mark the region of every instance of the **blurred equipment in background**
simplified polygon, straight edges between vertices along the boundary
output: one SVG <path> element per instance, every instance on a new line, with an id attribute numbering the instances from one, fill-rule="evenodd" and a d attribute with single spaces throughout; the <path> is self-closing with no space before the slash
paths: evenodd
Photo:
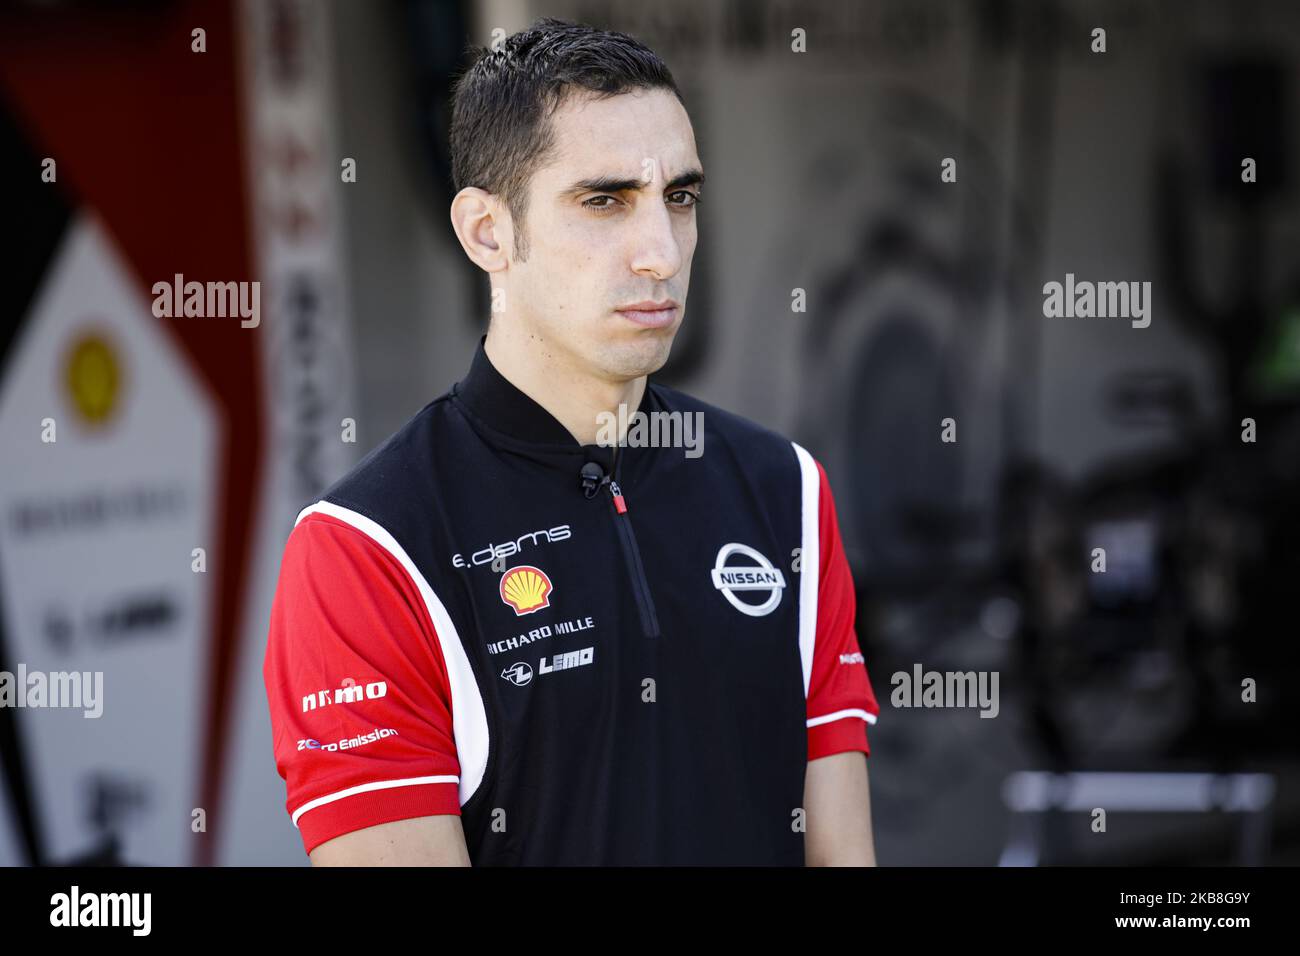
<path id="1" fill-rule="evenodd" d="M 1226 768 L 1255 757 L 1294 753 L 1293 730 L 1278 690 L 1300 679 L 1294 640 L 1294 587 L 1300 573 L 1300 425 L 1300 350 L 1296 350 L 1296 284 L 1300 263 L 1264 243 L 1273 203 L 1288 184 L 1283 85 L 1288 75 L 1280 62 L 1255 60 L 1218 62 L 1203 71 L 1205 163 L 1184 163 L 1171 148 L 1159 172 L 1155 216 L 1168 315 L 1188 324 L 1216 365 L 1224 412 L 1212 419 L 1189 383 L 1171 371 L 1113 376 L 1102 401 L 1117 427 L 1161 428 L 1174 438 L 1166 450 L 1112 457 L 1072 486 L 1035 465 L 1010 471 L 1004 493 L 1004 554 L 1008 573 L 1024 593 L 1027 606 L 1022 644 L 1045 754 L 1059 768 L 1134 757 L 1200 758 Z M 1231 248 L 1207 263 L 1196 258 L 1188 239 L 1203 204 L 1230 223 Z M 1241 156 L 1257 157 L 1268 173 L 1268 184 L 1241 182 Z M 1242 706 L 1242 681 L 1249 677 L 1264 685 L 1255 704 Z M 1209 301 L 1207 285 L 1227 290 L 1227 302 Z M 1105 573 L 1091 570 L 1097 548 L 1106 552 Z M 1290 277 L 1290 294 L 1268 296 L 1268 289 L 1284 289 L 1277 274 Z M 1254 442 L 1242 441 L 1246 418 L 1255 420 Z"/>

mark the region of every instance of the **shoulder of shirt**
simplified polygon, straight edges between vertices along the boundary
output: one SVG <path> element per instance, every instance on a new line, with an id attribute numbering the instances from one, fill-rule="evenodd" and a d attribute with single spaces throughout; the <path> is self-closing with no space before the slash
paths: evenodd
<path id="1" fill-rule="evenodd" d="M 427 521 L 427 510 L 422 504 L 430 499 L 433 477 L 430 461 L 431 440 L 445 411 L 451 394 L 449 390 L 428 403 L 304 507 L 300 517 L 325 503 L 340 507 L 370 520 L 402 543 L 407 531 L 419 531 Z"/>
<path id="2" fill-rule="evenodd" d="M 709 403 L 687 393 L 652 381 L 649 385 L 667 411 L 701 412 L 707 441 L 718 440 L 745 450 L 747 458 L 757 452 L 768 452 L 773 461 L 787 464 L 795 462 L 794 441 L 748 418 Z"/>
<path id="3" fill-rule="evenodd" d="M 452 394 L 450 390 L 429 402 L 362 458 L 346 473 L 329 487 L 321 497 L 327 498 L 339 491 L 355 484 L 362 479 L 386 472 L 394 466 L 403 466 L 427 461 L 431 430 L 436 427 Z"/>

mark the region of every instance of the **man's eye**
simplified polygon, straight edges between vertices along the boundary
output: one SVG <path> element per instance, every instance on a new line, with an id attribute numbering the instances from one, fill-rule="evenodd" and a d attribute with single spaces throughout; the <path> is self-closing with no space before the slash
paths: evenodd
<path id="1" fill-rule="evenodd" d="M 602 212 L 611 209 L 617 202 L 615 197 L 607 195 L 601 195 L 590 198 L 583 203 L 584 206 L 593 210 Z M 606 200 L 606 202 L 597 204 L 601 200 Z"/>
<path id="2" fill-rule="evenodd" d="M 701 196 L 688 190 L 679 190 L 670 195 L 679 198 L 673 204 L 685 208 L 690 208 L 703 202 Z"/>

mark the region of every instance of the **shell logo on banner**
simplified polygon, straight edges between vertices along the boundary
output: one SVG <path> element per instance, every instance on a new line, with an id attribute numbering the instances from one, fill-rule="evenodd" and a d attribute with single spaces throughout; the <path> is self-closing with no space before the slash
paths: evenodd
<path id="1" fill-rule="evenodd" d="M 64 370 L 65 382 L 73 404 L 85 423 L 96 426 L 106 424 L 117 409 L 121 370 L 121 362 L 109 336 L 97 330 L 81 333 L 68 349 Z"/>
<path id="2" fill-rule="evenodd" d="M 549 606 L 549 595 L 554 588 L 547 574 L 537 567 L 524 565 L 511 569 L 502 576 L 499 586 L 499 592 L 502 600 L 514 609 L 517 616 L 529 614 Z"/>

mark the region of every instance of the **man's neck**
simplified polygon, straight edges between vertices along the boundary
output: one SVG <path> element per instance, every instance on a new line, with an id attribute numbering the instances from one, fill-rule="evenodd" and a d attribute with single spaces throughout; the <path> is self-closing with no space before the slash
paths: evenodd
<path id="1" fill-rule="evenodd" d="M 601 413 L 612 413 L 621 429 L 630 414 L 640 406 L 647 380 L 646 375 L 621 383 L 599 379 L 571 366 L 563 355 L 540 348 L 526 336 L 514 333 L 498 321 L 491 324 L 484 345 L 485 351 L 494 368 L 513 385 L 536 402 L 565 427 L 580 444 L 595 444 L 601 428 Z M 626 406 L 627 415 L 618 415 L 620 403 Z M 624 436 L 621 430 L 617 438 L 621 440 Z"/>

